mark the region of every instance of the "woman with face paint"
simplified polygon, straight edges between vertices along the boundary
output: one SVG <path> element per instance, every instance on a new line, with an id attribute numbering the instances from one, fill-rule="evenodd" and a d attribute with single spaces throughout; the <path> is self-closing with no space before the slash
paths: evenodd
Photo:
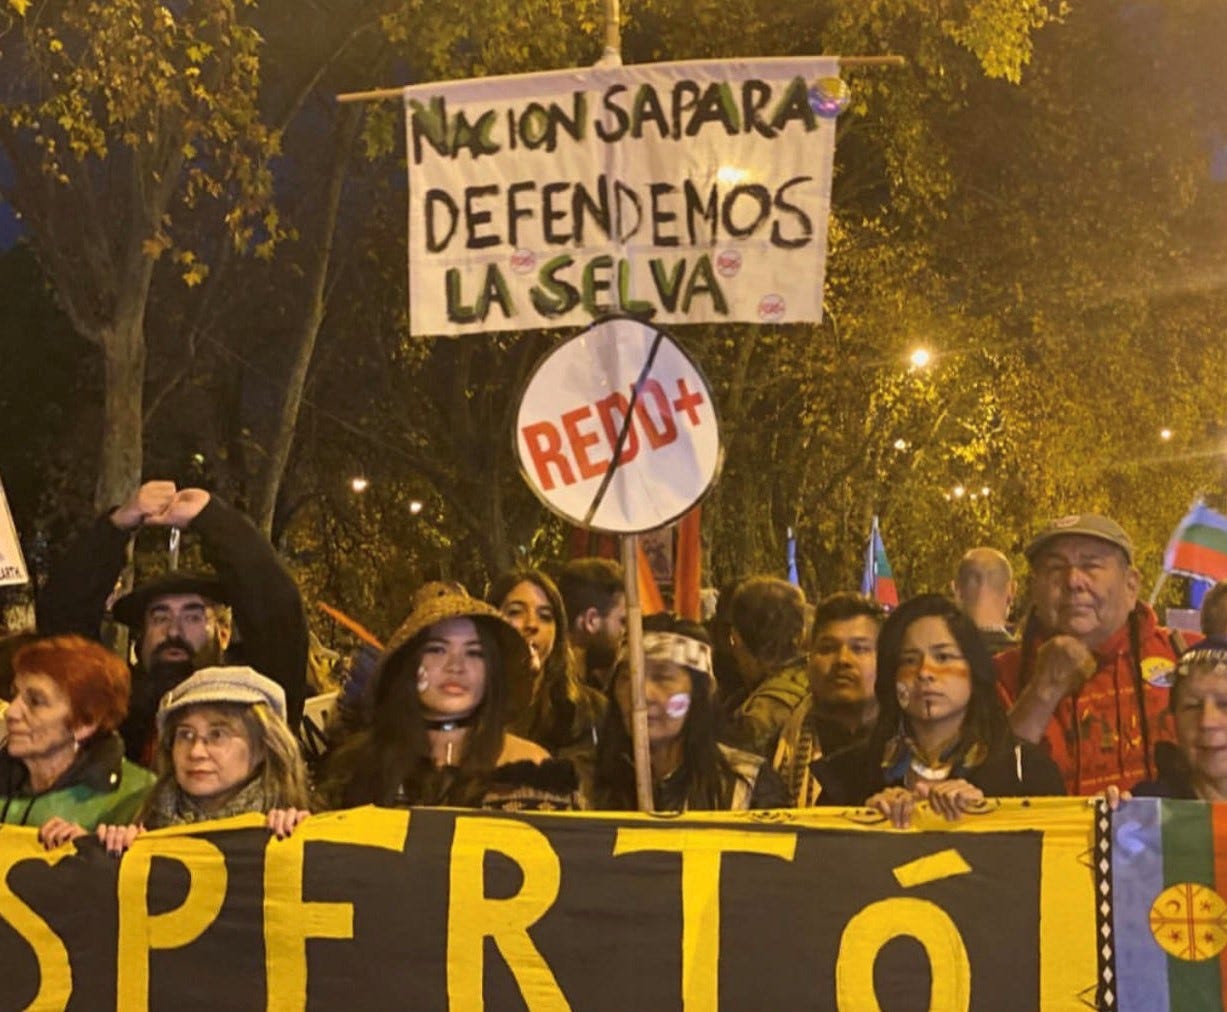
<path id="1" fill-rule="evenodd" d="M 665 613 L 644 618 L 645 688 L 655 811 L 722 810 L 788 807 L 789 801 L 784 783 L 761 757 L 717 743 L 710 642 L 703 627 Z M 591 808 L 634 811 L 637 805 L 630 727 L 632 707 L 629 666 L 624 657 L 616 666 L 602 735 L 584 781 Z"/>
<path id="2" fill-rule="evenodd" d="M 881 811 L 898 828 L 909 826 L 916 801 L 927 800 L 935 812 L 951 821 L 983 804 L 986 797 L 1057 795 L 1066 793 L 1058 768 L 1040 748 L 1014 738 L 996 692 L 995 668 L 973 622 L 948 597 L 931 593 L 910 599 L 895 610 L 885 622 L 879 635 L 876 686 L 880 717 L 867 742 L 815 762 L 813 772 L 822 785 L 819 805 L 867 805 Z"/>
<path id="3" fill-rule="evenodd" d="M 559 590 L 547 575 L 535 569 L 520 569 L 502 573 L 491 585 L 486 598 L 523 636 L 531 652 L 531 680 L 529 703 L 510 730 L 554 752 L 576 745 L 595 744 L 604 714 L 605 698 L 599 691 L 583 683 L 573 661 L 568 642 L 568 620 Z"/>
<path id="4" fill-rule="evenodd" d="M 577 808 L 577 782 L 572 764 L 552 759 L 542 747 L 505 731 L 522 710 L 532 683 L 530 652 L 525 639 L 497 610 L 451 584 L 429 583 L 416 593 L 411 612 L 393 636 L 374 678 L 370 724 L 339 746 L 329 762 L 324 791 L 337 808 L 371 804 L 393 807 L 427 805 L 514 810 Z"/>

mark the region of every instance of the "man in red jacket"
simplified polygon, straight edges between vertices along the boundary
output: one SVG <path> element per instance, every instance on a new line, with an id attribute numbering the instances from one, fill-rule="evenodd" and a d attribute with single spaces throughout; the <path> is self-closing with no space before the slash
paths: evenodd
<path id="1" fill-rule="evenodd" d="M 1166 712 L 1171 675 L 1183 644 L 1176 633 L 1160 626 L 1151 607 L 1137 600 L 1140 580 L 1131 539 L 1113 519 L 1093 514 L 1079 514 L 1056 520 L 1037 535 L 1025 550 L 1031 570 L 1031 607 L 1020 646 L 996 656 L 1000 691 L 1010 709 L 1010 723 L 1020 739 L 1046 743 L 1072 794 L 1090 795 L 1112 784 L 1126 790 L 1142 779 L 1153 779 L 1153 745 L 1160 740 L 1171 740 L 1173 732 Z"/>

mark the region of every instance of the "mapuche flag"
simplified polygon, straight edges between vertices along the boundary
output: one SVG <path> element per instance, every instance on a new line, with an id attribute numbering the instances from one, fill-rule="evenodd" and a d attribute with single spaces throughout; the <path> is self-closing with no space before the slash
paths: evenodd
<path id="1" fill-rule="evenodd" d="M 1110 896 L 1104 886 L 1100 867 L 1102 901 L 1111 907 L 1111 923 L 1104 926 L 1101 958 L 1110 954 L 1100 988 L 1115 991 L 1116 1002 L 1101 999 L 1099 1007 L 1117 1007 L 1123 1012 L 1188 1012 L 1223 1009 L 1227 995 L 1227 842 L 1227 805 L 1144 798 L 1126 802 L 1112 815 L 1111 856 L 1103 862 L 1111 866 Z"/>
<path id="2" fill-rule="evenodd" d="M 893 608 L 899 604 L 898 593 L 892 569 L 888 560 L 879 529 L 878 517 L 873 515 L 871 533 L 866 549 L 861 589 L 863 594 L 872 598 L 887 608 Z"/>
<path id="3" fill-rule="evenodd" d="M 1198 501 L 1182 520 L 1171 537 L 1165 552 L 1163 565 L 1165 571 L 1203 579 L 1218 580 L 1227 579 L 1227 518 Z"/>

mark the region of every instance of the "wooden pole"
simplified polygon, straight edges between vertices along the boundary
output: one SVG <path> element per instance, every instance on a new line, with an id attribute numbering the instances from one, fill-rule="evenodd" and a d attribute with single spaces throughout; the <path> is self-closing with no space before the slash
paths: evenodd
<path id="1" fill-rule="evenodd" d="M 902 67 L 906 65 L 906 59 L 900 55 L 885 55 L 881 56 L 862 56 L 836 57 L 841 67 Z M 402 98 L 404 87 L 396 87 L 337 94 L 337 101 L 343 103 L 396 99 Z M 620 27 L 616 19 L 606 24 L 606 45 L 600 66 L 621 66 L 621 56 L 617 49 L 612 50 L 617 56 L 616 61 L 610 56 L 611 44 L 620 46 Z M 611 7 L 616 10 L 619 0 L 606 0 L 607 13 Z"/>
<path id="2" fill-rule="evenodd" d="M 879 56 L 853 56 L 837 58 L 841 67 L 901 67 L 906 66 L 906 58 L 901 55 L 892 54 Z"/>
<path id="3" fill-rule="evenodd" d="M 1148 604 L 1153 608 L 1167 580 L 1169 574 L 1165 571 L 1162 571 L 1159 576 L 1153 588 L 1149 598 Z"/>
<path id="4" fill-rule="evenodd" d="M 627 615 L 627 649 L 632 691 L 632 738 L 638 806 L 640 811 L 651 812 L 654 806 L 648 736 L 643 647 L 642 614 L 638 582 L 638 535 L 632 534 L 621 537 L 621 552 L 624 571 Z"/>
<path id="5" fill-rule="evenodd" d="M 605 26 L 605 47 L 599 65 L 604 66 L 622 66 L 620 27 L 620 0 L 604 0 Z"/>

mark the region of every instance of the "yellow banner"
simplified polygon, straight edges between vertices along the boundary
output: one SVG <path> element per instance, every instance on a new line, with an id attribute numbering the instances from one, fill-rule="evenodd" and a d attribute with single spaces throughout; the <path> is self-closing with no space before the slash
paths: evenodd
<path id="1" fill-rule="evenodd" d="M 275 840 L 255 816 L 142 835 L 122 861 L 107 856 L 92 839 L 44 853 L 30 829 L 0 828 L 0 1008 L 216 1009 L 220 1008 L 625 1009 L 894 1008 L 927 992 L 933 1009 L 1078 1009 L 1093 1004 L 1097 980 L 1093 811 L 1084 800 L 1000 801 L 951 825 L 922 810 L 912 830 L 896 831 L 865 810 L 813 810 L 659 817 L 586 813 L 513 815 L 465 811 L 361 809 L 313 817 L 285 841 Z"/>

